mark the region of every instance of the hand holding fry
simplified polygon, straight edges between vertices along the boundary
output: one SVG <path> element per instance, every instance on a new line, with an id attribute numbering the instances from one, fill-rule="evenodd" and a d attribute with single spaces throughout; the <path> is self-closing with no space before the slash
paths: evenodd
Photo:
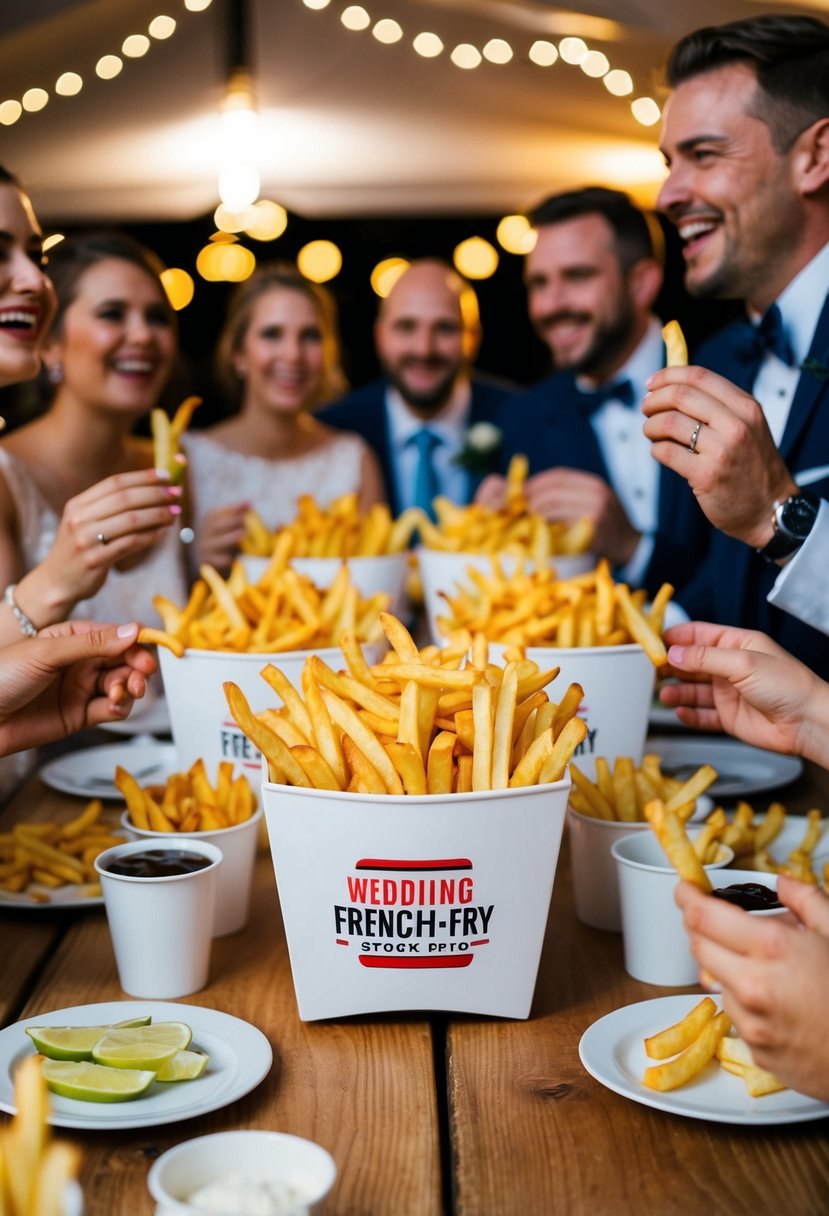
<path id="1" fill-rule="evenodd" d="M 4 1216 L 62 1216 L 65 1211 L 64 1193 L 67 1186 L 77 1175 L 80 1155 L 75 1147 L 64 1143 L 52 1142 L 48 1122 L 48 1094 L 38 1058 L 30 1055 L 17 1067 L 15 1077 L 15 1104 L 18 1112 L 11 1124 L 0 1132 L 0 1210 Z"/>
<path id="2" fill-rule="evenodd" d="M 740 1036 L 749 1044 L 755 1063 L 800 1092 L 829 1101 L 829 1042 L 822 1013 L 829 1005 L 829 896 L 817 888 L 783 876 L 778 881 L 778 897 L 796 916 L 801 925 L 788 925 L 786 917 L 756 918 L 723 901 L 707 897 L 690 884 L 680 883 L 675 897 L 682 910 L 693 953 L 702 968 L 717 980 L 722 989 L 722 1001 Z"/>
<path id="3" fill-rule="evenodd" d="M 186 464 L 186 458 L 181 450 L 181 438 L 189 425 L 194 411 L 202 403 L 200 398 L 192 396 L 185 399 L 178 407 L 172 419 L 160 408 L 153 409 L 151 413 L 151 424 L 155 469 L 168 471 L 171 484 L 176 484 L 182 480 Z"/>

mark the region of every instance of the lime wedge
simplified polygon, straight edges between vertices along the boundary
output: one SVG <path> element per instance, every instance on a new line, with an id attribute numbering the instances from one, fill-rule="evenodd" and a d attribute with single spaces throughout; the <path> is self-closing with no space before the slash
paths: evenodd
<path id="1" fill-rule="evenodd" d="M 204 1053 L 186 1050 L 181 1050 L 162 1064 L 157 1073 L 157 1080 L 161 1082 L 171 1082 L 188 1081 L 203 1075 L 210 1058 Z"/>
<path id="2" fill-rule="evenodd" d="M 155 1078 L 154 1071 L 110 1068 L 86 1062 L 75 1062 L 46 1059 L 41 1067 L 49 1089 L 60 1096 L 98 1103 L 128 1101 L 139 1097 L 147 1091 Z"/>
<path id="3" fill-rule="evenodd" d="M 152 1020 L 151 1015 L 145 1015 L 135 1018 L 129 1019 L 113 1024 L 108 1028 L 116 1029 L 142 1027 L 151 1024 Z"/>
<path id="4" fill-rule="evenodd" d="M 26 1031 L 38 1051 L 49 1059 L 74 1061 L 91 1060 L 93 1047 L 109 1031 L 107 1026 L 94 1026 L 90 1027 L 28 1027 Z"/>
<path id="5" fill-rule="evenodd" d="M 147 1026 L 152 1019 L 148 1016 L 117 1023 L 114 1028 L 108 1025 L 79 1027 L 28 1027 L 26 1031 L 38 1051 L 46 1057 L 56 1060 L 82 1061 L 92 1059 L 92 1051 L 96 1044 L 110 1029 Z"/>
<path id="6" fill-rule="evenodd" d="M 108 1029 L 93 1047 L 92 1058 L 95 1063 L 116 1068 L 133 1069 L 151 1069 L 156 1073 L 161 1064 L 189 1045 L 192 1035 L 189 1026 L 179 1022 L 166 1022 L 136 1028 Z"/>

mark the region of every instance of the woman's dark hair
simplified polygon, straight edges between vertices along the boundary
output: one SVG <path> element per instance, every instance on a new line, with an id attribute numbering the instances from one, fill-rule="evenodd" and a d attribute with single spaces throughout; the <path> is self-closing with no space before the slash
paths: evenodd
<path id="1" fill-rule="evenodd" d="M 754 70 L 759 85 L 752 112 L 769 127 L 775 148 L 780 152 L 786 152 L 801 132 L 829 114 L 829 25 L 816 18 L 797 15 L 766 14 L 714 27 L 705 27 L 686 36 L 671 50 L 666 69 L 667 82 L 673 88 L 696 76 L 733 64 L 746 64 Z"/>
<path id="2" fill-rule="evenodd" d="M 160 295 L 172 321 L 175 315 L 160 279 L 164 266 L 156 254 L 125 233 L 106 230 L 95 230 L 68 237 L 50 250 L 48 256 L 48 274 L 54 284 L 58 305 L 53 327 L 54 332 L 60 331 L 66 311 L 76 298 L 78 285 L 86 271 L 101 262 L 114 259 L 127 262 L 143 270 L 154 280 L 159 280 Z"/>
<path id="3" fill-rule="evenodd" d="M 310 403 L 312 408 L 333 400 L 350 387 L 341 366 L 341 351 L 336 302 L 331 292 L 323 286 L 307 279 L 290 263 L 273 262 L 260 265 L 249 278 L 238 287 L 231 297 L 226 318 L 216 348 L 216 367 L 218 378 L 233 398 L 238 399 L 240 384 L 234 366 L 233 356 L 240 350 L 249 326 L 254 307 L 258 299 L 274 290 L 290 290 L 300 294 L 310 301 L 318 318 L 322 338 L 323 376 L 318 399 Z"/>
<path id="4" fill-rule="evenodd" d="M 17 190 L 22 190 L 19 180 L 10 172 L 4 166 L 0 165 L 0 184 L 5 184 L 14 186 Z"/>

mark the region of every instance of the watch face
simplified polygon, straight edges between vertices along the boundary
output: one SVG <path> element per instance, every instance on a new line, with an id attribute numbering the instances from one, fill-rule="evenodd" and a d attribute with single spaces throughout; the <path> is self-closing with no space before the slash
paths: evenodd
<path id="1" fill-rule="evenodd" d="M 781 532 L 799 540 L 804 540 L 809 534 L 816 518 L 816 508 L 810 500 L 802 496 L 792 496 L 781 505 L 777 523 Z"/>

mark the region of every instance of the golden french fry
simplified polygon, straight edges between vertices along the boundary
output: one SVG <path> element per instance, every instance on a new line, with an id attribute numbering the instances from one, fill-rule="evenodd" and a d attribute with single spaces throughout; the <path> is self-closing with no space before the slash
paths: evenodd
<path id="1" fill-rule="evenodd" d="M 720 1012 L 706 1021 L 699 1035 L 693 1042 L 671 1061 L 647 1068 L 643 1078 L 643 1084 L 650 1088 L 663 1092 L 672 1090 L 686 1083 L 696 1075 L 701 1072 L 713 1057 L 718 1044 L 731 1028 L 731 1021 L 726 1013 Z"/>
<path id="2" fill-rule="evenodd" d="M 646 1053 L 650 1059 L 661 1060 L 669 1058 L 684 1050 L 696 1040 L 704 1027 L 717 1012 L 716 1003 L 707 995 L 679 1022 L 649 1037 L 644 1040 Z"/>
<path id="3" fill-rule="evenodd" d="M 683 808 L 685 808 L 681 818 L 688 819 L 692 815 L 696 799 L 717 779 L 717 772 L 712 766 L 705 764 L 675 792 L 666 802 L 666 810 L 679 812 Z"/>
<path id="4" fill-rule="evenodd" d="M 540 784 L 554 783 L 563 779 L 565 771 L 576 749 L 587 735 L 587 723 L 581 718 L 571 718 L 555 738 L 551 753 L 542 763 L 538 779 Z"/>
<path id="5" fill-rule="evenodd" d="M 573 762 L 570 766 L 570 774 L 574 787 L 581 795 L 593 816 L 609 821 L 616 820 L 614 805 L 608 800 L 598 787 L 594 785 Z"/>
<path id="6" fill-rule="evenodd" d="M 164 631 L 149 627 L 142 627 L 139 631 L 137 641 L 141 644 L 162 646 L 168 649 L 178 658 L 182 658 L 186 648 L 180 639 Z"/>
<path id="7" fill-rule="evenodd" d="M 688 351 L 686 341 L 679 323 L 675 320 L 671 320 L 662 327 L 662 336 L 666 349 L 666 367 L 688 366 Z"/>
<path id="8" fill-rule="evenodd" d="M 456 736 L 449 731 L 442 731 L 436 736 L 429 750 L 427 764 L 427 793 L 432 794 L 448 794 L 452 793 L 453 771 L 453 754 Z"/>
<path id="9" fill-rule="evenodd" d="M 694 883 L 704 892 L 710 893 L 712 888 L 708 876 L 687 835 L 684 823 L 675 811 L 668 810 L 667 806 L 657 800 L 646 805 L 645 814 L 664 851 L 682 879 Z"/>
<path id="10" fill-rule="evenodd" d="M 386 744 L 386 749 L 400 777 L 406 794 L 413 795 L 425 795 L 427 791 L 426 775 L 422 757 L 418 748 L 414 744 L 402 742 L 394 742 Z"/>

